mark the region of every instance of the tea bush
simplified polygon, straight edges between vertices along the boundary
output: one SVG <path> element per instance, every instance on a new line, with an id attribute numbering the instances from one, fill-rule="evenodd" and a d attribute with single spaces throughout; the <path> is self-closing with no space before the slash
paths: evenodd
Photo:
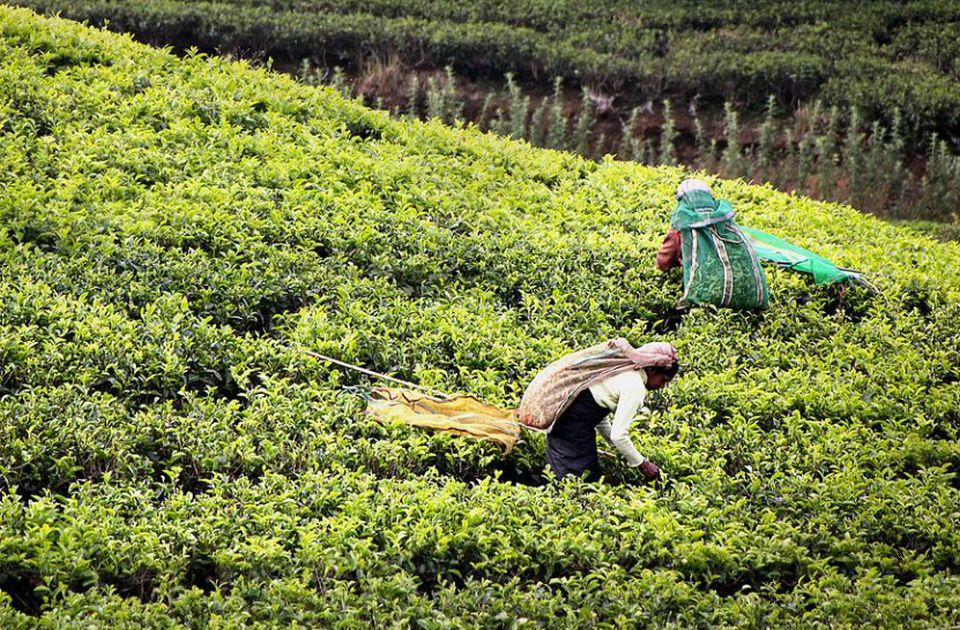
<path id="1" fill-rule="evenodd" d="M 853 211 L 733 181 L 714 182 L 748 224 L 772 231 L 868 274 L 881 292 L 813 286 L 803 276 L 769 270 L 773 309 L 756 315 L 713 310 L 674 311 L 681 278 L 654 272 L 653 259 L 684 170 L 605 161 L 597 163 L 467 129 L 392 119 L 338 95 L 238 63 L 149 49 L 121 36 L 0 6 L 0 625 L 279 625 L 443 627 L 809 625 L 935 626 L 960 623 L 958 449 L 960 414 L 960 248 Z M 543 439 L 533 434 L 505 461 L 494 445 L 376 423 L 362 415 L 365 378 L 313 359 L 309 349 L 442 389 L 514 406 L 536 370 L 566 351 L 615 335 L 674 341 L 684 362 L 681 377 L 649 401 L 653 411 L 633 429 L 639 448 L 664 467 L 666 483 L 651 487 L 615 458 L 603 460 L 608 484 L 525 485 L 543 460 Z"/>
<path id="2" fill-rule="evenodd" d="M 930 131 L 956 136 L 960 131 L 958 73 L 954 62 L 960 7 L 956 0 L 915 0 L 905 3 L 884 1 L 864 3 L 852 11 L 848 4 L 829 1 L 747 2 L 658 1 L 653 2 L 479 1 L 466 5 L 445 0 L 277 0 L 267 3 L 251 0 L 186 1 L 182 0 L 11 0 L 16 4 L 136 34 L 147 42 L 266 56 L 295 63 L 308 58 L 327 66 L 357 64 L 362 57 L 396 55 L 412 65 L 440 68 L 449 65 L 465 76 L 516 74 L 523 78 L 563 77 L 568 83 L 611 88 L 636 101 L 697 95 L 739 101 L 759 113 L 768 94 L 775 94 L 786 107 L 821 97 L 835 105 L 856 107 L 891 125 L 897 111 L 904 113 L 919 142 Z"/>
<path id="3" fill-rule="evenodd" d="M 731 11 L 728 3 L 603 3 L 475 2 L 469 8 L 442 1 L 361 3 L 321 0 L 264 3 L 237 0 L 203 3 L 163 0 L 124 2 L 93 0 L 16 0 L 18 4 L 134 34 L 147 43 L 236 55 L 295 72 L 307 84 L 327 83 L 378 108 L 455 123 L 465 119 L 488 131 L 595 158 L 611 153 L 651 165 L 685 165 L 723 176 L 771 183 L 780 190 L 848 204 L 865 212 L 892 218 L 956 222 L 960 192 L 957 174 L 957 73 L 951 60 L 959 9 L 951 3 L 869 3 L 854 13 L 840 3 L 753 3 Z M 471 81 L 505 77 L 499 88 L 457 87 L 457 71 Z M 262 124 L 256 113 L 245 118 L 245 126 Z M 551 79 L 555 88 L 552 97 L 542 96 Z M 583 96 L 579 107 L 570 106 L 578 94 Z M 778 124 L 777 111 L 787 113 Z"/>

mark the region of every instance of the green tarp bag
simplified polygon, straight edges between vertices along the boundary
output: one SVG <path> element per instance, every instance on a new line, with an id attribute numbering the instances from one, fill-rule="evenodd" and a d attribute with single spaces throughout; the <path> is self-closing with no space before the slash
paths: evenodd
<path id="1" fill-rule="evenodd" d="M 672 227 L 680 232 L 683 269 L 684 292 L 680 302 L 681 306 L 710 304 L 744 310 L 767 308 L 769 298 L 765 275 L 758 258 L 748 238 L 734 221 L 734 210 L 728 201 L 715 199 L 710 193 L 702 190 L 690 190 L 681 197 L 671 219 Z"/>
<path id="2" fill-rule="evenodd" d="M 742 231 L 746 234 L 759 258 L 763 261 L 768 261 L 785 268 L 813 275 L 814 284 L 819 285 L 845 281 L 855 281 L 865 283 L 860 272 L 839 267 L 827 259 L 778 237 L 754 228 L 742 227 Z"/>

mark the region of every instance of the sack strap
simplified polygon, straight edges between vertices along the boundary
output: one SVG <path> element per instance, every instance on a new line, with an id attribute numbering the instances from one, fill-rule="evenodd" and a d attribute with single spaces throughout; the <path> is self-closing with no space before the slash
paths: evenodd
<path id="1" fill-rule="evenodd" d="M 698 229 L 706 227 L 731 220 L 732 220 L 735 215 L 735 211 L 732 209 L 722 215 L 717 217 L 713 217 L 700 221 L 686 225 L 681 229 Z"/>
<path id="2" fill-rule="evenodd" d="M 351 364 L 308 350 L 303 350 L 304 353 L 315 358 L 347 368 L 370 376 L 404 385 L 404 386 L 425 391 L 440 398 L 452 398 L 450 394 L 431 388 L 393 377 Z"/>

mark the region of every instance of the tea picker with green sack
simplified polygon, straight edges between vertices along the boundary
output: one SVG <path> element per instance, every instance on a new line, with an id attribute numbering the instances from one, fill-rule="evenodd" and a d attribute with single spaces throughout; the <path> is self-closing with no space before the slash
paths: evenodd
<path id="1" fill-rule="evenodd" d="M 665 272 L 673 267 L 682 265 L 684 290 L 680 306 L 709 304 L 745 310 L 763 308 L 769 303 L 766 277 L 751 242 L 734 220 L 734 211 L 729 201 L 715 199 L 709 186 L 700 179 L 686 179 L 677 189 L 677 205 L 671 217 L 671 225 L 658 252 L 656 262 L 659 269 Z"/>
<path id="2" fill-rule="evenodd" d="M 659 468 L 639 453 L 630 438 L 628 431 L 649 390 L 660 389 L 676 375 L 678 368 L 675 349 L 669 343 L 651 343 L 635 349 L 624 339 L 614 339 L 562 357 L 542 370 L 527 387 L 518 410 L 518 419 L 523 425 L 547 431 L 546 464 L 558 477 L 587 474 L 588 481 L 596 481 L 600 476 L 596 434 L 598 433 L 624 456 L 629 466 L 638 468 L 648 479 L 659 477 Z"/>

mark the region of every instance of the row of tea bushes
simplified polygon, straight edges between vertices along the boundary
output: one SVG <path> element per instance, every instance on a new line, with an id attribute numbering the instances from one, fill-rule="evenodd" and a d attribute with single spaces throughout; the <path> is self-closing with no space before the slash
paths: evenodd
<path id="1" fill-rule="evenodd" d="M 960 159 L 951 148 L 951 143 L 933 133 L 923 139 L 895 107 L 889 128 L 879 121 L 865 121 L 859 108 L 825 107 L 820 100 L 783 113 L 772 95 L 768 98 L 765 117 L 750 124 L 742 122 L 742 112 L 729 100 L 719 112 L 705 115 L 698 110 L 699 94 L 682 104 L 666 98 L 656 107 L 651 99 L 646 105 L 620 109 L 604 102 L 613 98 L 583 87 L 578 108 L 572 111 L 561 80 L 556 78 L 551 96 L 534 97 L 507 74 L 504 91 L 465 89 L 449 65 L 442 77 L 421 81 L 418 74 L 410 73 L 402 99 L 397 98 L 395 80 L 376 82 L 377 69 L 348 79 L 339 67 L 332 70 L 314 67 L 306 59 L 295 75 L 309 85 L 328 84 L 379 109 L 389 109 L 394 117 L 405 115 L 426 119 L 441 119 L 452 126 L 472 123 L 482 130 L 529 141 L 534 146 L 571 151 L 597 160 L 608 154 L 649 165 L 682 165 L 725 177 L 740 178 L 756 183 L 771 183 L 776 189 L 824 200 L 847 203 L 864 212 L 886 217 L 922 219 L 957 223 L 960 203 Z M 462 96 L 470 91 L 473 103 Z M 679 115 L 680 104 L 687 113 Z"/>
<path id="2" fill-rule="evenodd" d="M 467 6 L 442 0 L 372 2 L 315 0 L 262 3 L 243 0 L 192 2 L 181 0 L 16 0 L 15 4 L 136 34 L 151 43 L 262 55 L 293 63 L 308 58 L 326 66 L 354 64 L 364 57 L 398 55 L 414 66 L 440 68 L 450 64 L 463 76 L 501 76 L 510 71 L 527 78 L 563 77 L 568 83 L 619 88 L 636 100 L 695 94 L 738 101 L 759 112 L 768 93 L 790 106 L 821 97 L 833 105 L 858 108 L 890 125 L 898 109 L 923 133 L 957 134 L 960 67 L 956 65 L 960 6 L 955 0 L 914 0 L 908 3 L 872 2 L 852 12 L 848 5 L 824 0 L 812 2 L 644 2 L 477 2 Z"/>

